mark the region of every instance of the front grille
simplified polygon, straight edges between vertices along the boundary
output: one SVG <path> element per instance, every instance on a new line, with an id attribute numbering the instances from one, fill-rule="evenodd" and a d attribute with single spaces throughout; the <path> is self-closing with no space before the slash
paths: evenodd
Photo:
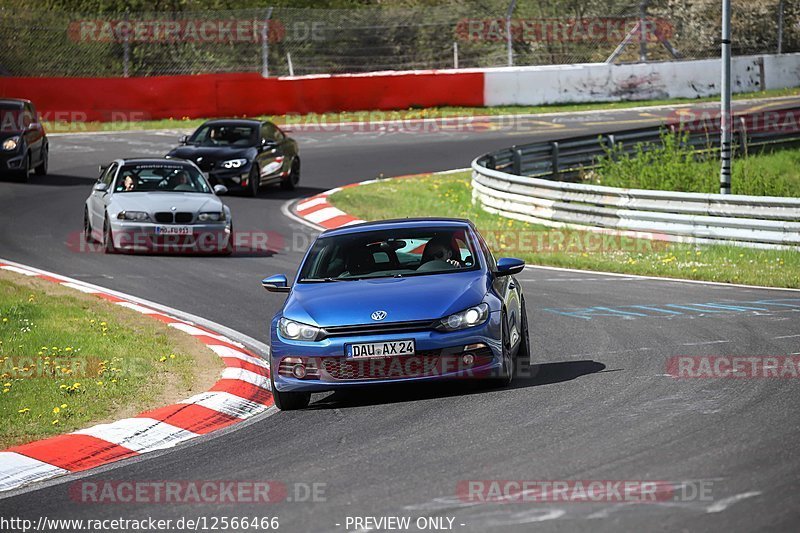
<path id="1" fill-rule="evenodd" d="M 360 325 L 336 326 L 324 328 L 328 337 L 346 336 L 355 334 L 360 335 L 380 334 L 389 333 L 407 333 L 425 331 L 433 329 L 438 321 L 432 320 L 424 320 L 420 321 L 395 322 L 391 323 L 376 323 Z"/>
<path id="2" fill-rule="evenodd" d="M 342 357 L 327 357 L 322 360 L 322 368 L 333 380 L 359 380 L 382 379 L 395 379 L 436 376 L 461 371 L 466 371 L 483 366 L 491 362 L 492 358 L 491 349 L 487 347 L 470 352 L 475 356 L 472 365 L 465 365 L 462 360 L 463 353 L 453 354 L 441 354 L 437 351 L 418 352 L 415 356 L 399 356 L 383 358 L 359 359 L 349 359 Z"/>
<path id="3" fill-rule="evenodd" d="M 192 222 L 193 218 L 193 214 L 190 212 L 176 212 L 175 215 L 175 222 L 179 224 L 187 224 Z"/>
<path id="4" fill-rule="evenodd" d="M 175 213 L 169 212 L 156 212 L 154 215 L 156 222 L 164 224 L 171 224 L 175 223 L 182 224 L 187 224 L 192 222 L 194 217 L 193 213 L 189 212 L 179 212 Z"/>

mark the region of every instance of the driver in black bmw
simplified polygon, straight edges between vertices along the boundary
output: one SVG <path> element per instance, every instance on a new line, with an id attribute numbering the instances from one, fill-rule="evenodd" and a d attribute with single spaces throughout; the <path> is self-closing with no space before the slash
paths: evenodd
<path id="1" fill-rule="evenodd" d="M 181 138 L 181 145 L 168 153 L 166 157 L 192 160 L 206 174 L 212 185 L 222 184 L 232 191 L 239 190 L 250 196 L 256 196 L 262 185 L 280 184 L 283 189 L 291 190 L 297 185 L 300 175 L 300 162 L 297 143 L 271 122 L 245 119 L 219 119 L 205 122 L 191 136 Z"/>

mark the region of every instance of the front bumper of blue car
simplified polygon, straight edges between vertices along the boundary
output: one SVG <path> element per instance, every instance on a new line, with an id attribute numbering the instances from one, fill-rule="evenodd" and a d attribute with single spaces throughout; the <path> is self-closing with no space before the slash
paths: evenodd
<path id="1" fill-rule="evenodd" d="M 493 311 L 483 324 L 457 331 L 445 332 L 433 330 L 338 336 L 332 336 L 316 342 L 294 341 L 283 338 L 278 332 L 277 316 L 272 325 L 270 362 L 275 388 L 281 392 L 322 392 L 367 385 L 409 382 L 497 377 L 502 369 L 501 314 Z M 388 342 L 414 340 L 415 354 L 393 356 L 356 358 L 347 355 L 347 346 L 352 344 Z"/>

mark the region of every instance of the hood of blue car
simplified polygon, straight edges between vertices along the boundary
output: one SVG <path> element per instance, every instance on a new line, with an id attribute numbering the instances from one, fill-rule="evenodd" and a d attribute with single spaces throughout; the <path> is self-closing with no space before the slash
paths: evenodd
<path id="1" fill-rule="evenodd" d="M 323 327 L 377 323 L 370 318 L 372 313 L 379 310 L 386 311 L 386 318 L 380 322 L 399 322 L 440 318 L 480 303 L 487 291 L 485 274 L 479 271 L 453 273 L 397 278 L 383 278 L 349 281 L 296 284 L 284 308 L 283 317 Z"/>

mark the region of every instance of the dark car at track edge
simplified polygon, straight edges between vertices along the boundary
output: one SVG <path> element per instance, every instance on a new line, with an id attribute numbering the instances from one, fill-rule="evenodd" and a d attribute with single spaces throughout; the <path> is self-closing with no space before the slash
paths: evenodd
<path id="1" fill-rule="evenodd" d="M 32 169 L 38 175 L 46 175 L 48 167 L 49 144 L 45 131 L 33 103 L 28 100 L 9 98 L 1 98 L 0 103 L 0 175 L 13 177 L 20 181 L 27 181 Z"/>

